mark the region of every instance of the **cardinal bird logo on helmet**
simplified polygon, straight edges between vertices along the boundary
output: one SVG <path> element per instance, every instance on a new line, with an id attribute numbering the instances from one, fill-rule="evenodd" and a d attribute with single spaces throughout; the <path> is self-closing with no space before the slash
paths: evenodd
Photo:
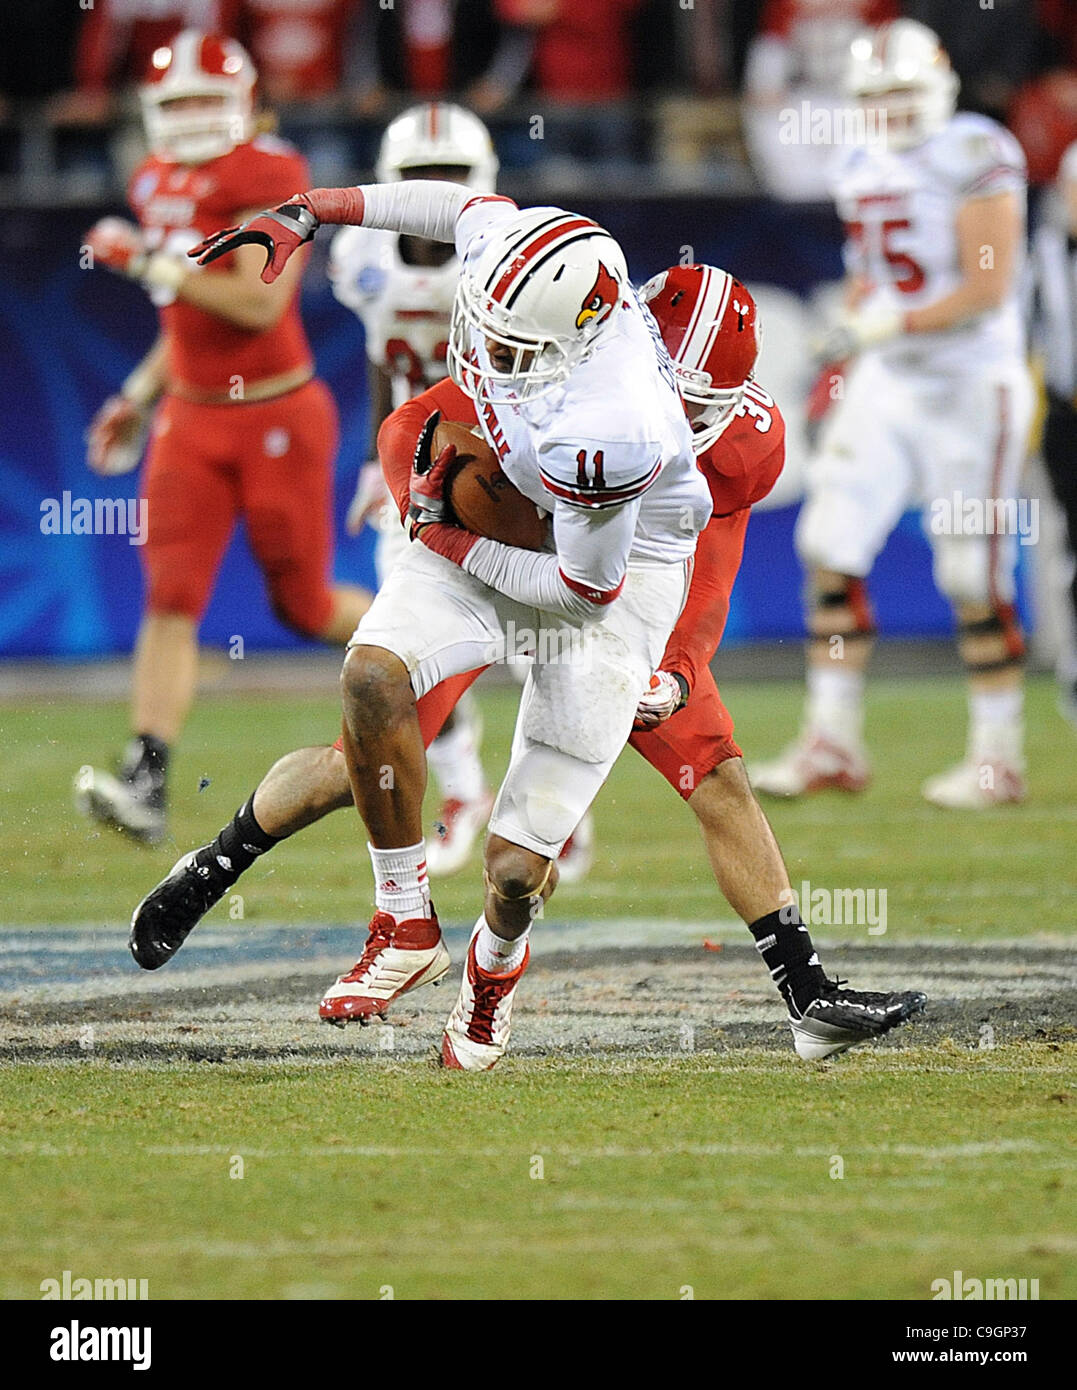
<path id="1" fill-rule="evenodd" d="M 616 305 L 619 295 L 619 287 L 615 278 L 601 261 L 599 267 L 595 282 L 582 303 L 580 311 L 575 320 L 575 325 L 579 330 L 589 321 L 598 319 L 600 315 L 605 316 L 603 310 L 610 310 Z"/>

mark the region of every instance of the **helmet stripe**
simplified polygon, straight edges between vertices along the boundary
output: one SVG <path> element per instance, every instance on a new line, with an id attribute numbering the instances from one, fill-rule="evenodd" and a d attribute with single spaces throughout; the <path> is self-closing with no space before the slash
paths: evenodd
<path id="1" fill-rule="evenodd" d="M 675 360 L 683 365 L 693 365 L 684 361 L 692 339 L 700 321 L 709 293 L 712 272 L 710 265 L 705 265 L 703 269 L 703 276 L 700 288 L 689 323 L 685 332 L 678 352 Z"/>
<path id="2" fill-rule="evenodd" d="M 568 214 L 561 212 L 555 212 L 551 216 L 528 228 L 521 230 L 506 249 L 502 257 L 490 273 L 484 286 L 484 291 L 489 294 L 493 285 L 506 264 L 530 238 L 534 236 L 541 230 L 562 221 Z"/>
<path id="3" fill-rule="evenodd" d="M 519 277 L 503 302 L 506 309 L 510 309 L 530 278 L 551 258 L 577 242 L 601 235 L 605 235 L 600 229 L 592 227 L 559 240 L 548 248 L 545 253 L 531 262 Z"/>
<path id="4" fill-rule="evenodd" d="M 549 227 L 529 244 L 524 246 L 509 262 L 491 293 L 491 297 L 498 302 L 502 302 L 516 277 L 533 259 L 540 251 L 567 234 L 583 229 L 596 229 L 596 224 L 589 219 L 576 217 L 566 213 L 565 220 L 559 225 Z"/>
<path id="5" fill-rule="evenodd" d="M 720 294 L 720 301 L 708 324 L 709 331 L 698 357 L 699 368 L 705 370 L 703 364 L 707 362 L 716 340 L 721 330 L 722 321 L 731 295 L 733 278 L 728 272 L 723 272 L 721 285 L 717 287 Z"/>

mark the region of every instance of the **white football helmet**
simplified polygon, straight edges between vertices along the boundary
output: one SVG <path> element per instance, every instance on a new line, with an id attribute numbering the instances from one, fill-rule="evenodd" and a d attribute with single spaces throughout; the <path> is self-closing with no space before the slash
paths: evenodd
<path id="1" fill-rule="evenodd" d="M 458 105 L 439 102 L 432 102 L 411 107 L 389 124 L 382 137 L 376 168 L 376 180 L 381 183 L 400 181 L 408 169 L 438 167 L 461 167 L 470 170 L 464 184 L 481 193 L 494 193 L 499 164 L 489 132 L 481 120 L 471 112 Z"/>
<path id="2" fill-rule="evenodd" d="M 946 125 L 955 112 L 959 81 L 935 32 L 915 20 L 900 19 L 860 33 L 851 43 L 846 83 L 849 93 L 867 107 L 879 107 L 886 113 L 885 142 L 890 149 L 903 150 L 921 143 Z"/>
<path id="3" fill-rule="evenodd" d="M 180 32 L 169 44 L 155 50 L 139 94 L 149 146 L 158 156 L 189 164 L 199 164 L 220 157 L 251 138 L 253 131 L 253 91 L 257 75 L 247 51 L 234 40 L 189 29 Z M 169 110 L 170 103 L 182 98 L 212 97 L 218 99 L 212 110 Z"/>
<path id="4" fill-rule="evenodd" d="M 448 353 L 451 378 L 470 396 L 491 399 L 535 399 L 563 383 L 573 368 L 591 354 L 630 283 L 623 250 L 608 232 L 586 217 L 554 208 L 527 209 L 492 233 L 477 262 L 462 273 L 453 302 Z M 512 366 L 496 367 L 486 350 L 487 339 L 512 352 Z"/>

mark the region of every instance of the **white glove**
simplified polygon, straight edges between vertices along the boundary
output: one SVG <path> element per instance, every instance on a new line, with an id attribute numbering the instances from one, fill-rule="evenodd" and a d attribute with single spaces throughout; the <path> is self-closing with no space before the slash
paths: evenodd
<path id="1" fill-rule="evenodd" d="M 346 516 L 345 527 L 347 535 L 356 536 L 368 520 L 391 500 L 379 460 L 364 462 L 359 471 L 356 490 Z"/>
<path id="2" fill-rule="evenodd" d="M 877 308 L 847 313 L 814 345 L 814 354 L 817 361 L 823 364 L 844 360 L 899 335 L 903 330 L 904 315 L 896 309 Z"/>
<path id="3" fill-rule="evenodd" d="M 660 670 L 651 676 L 648 688 L 639 701 L 633 727 L 638 730 L 652 729 L 669 718 L 683 706 L 687 698 L 685 689 L 678 678 L 668 672 Z"/>

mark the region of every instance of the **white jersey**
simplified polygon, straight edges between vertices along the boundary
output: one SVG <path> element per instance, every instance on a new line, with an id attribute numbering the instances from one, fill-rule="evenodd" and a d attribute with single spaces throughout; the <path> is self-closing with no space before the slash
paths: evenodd
<path id="1" fill-rule="evenodd" d="M 711 510 L 709 490 L 696 464 L 689 425 L 666 350 L 654 319 L 628 286 L 592 354 L 572 370 L 566 384 L 546 397 L 519 403 L 476 401 L 484 433 L 513 484 L 540 507 L 553 513 L 554 541 L 566 575 L 597 589 L 614 588 L 623 577 L 624 561 L 675 564 L 691 556 Z M 465 265 L 481 256 L 487 233 L 518 213 L 512 203 L 487 201 L 470 206 L 458 219 L 456 248 Z M 601 575 L 595 573 L 594 533 L 605 530 L 610 543 Z M 471 345 L 483 362 L 485 347 L 476 334 Z M 573 551 L 580 548 L 581 573 L 573 574 Z"/>
<path id="2" fill-rule="evenodd" d="M 1008 191 L 1019 193 L 1024 208 L 1026 181 L 1024 153 L 1011 133 L 988 117 L 959 112 L 937 133 L 913 149 L 898 151 L 865 144 L 845 152 L 834 171 L 833 188 L 838 210 L 846 226 L 846 269 L 866 277 L 874 287 L 862 307 L 883 307 L 906 311 L 932 303 L 951 292 L 960 280 L 956 226 L 958 208 L 967 200 Z M 999 306 L 958 327 L 938 333 L 903 336 L 871 351 L 881 360 L 899 369 L 952 372 L 975 372 L 981 365 L 1013 362 L 1023 357 L 1025 344 L 1019 296 L 1020 264 L 1010 296 Z"/>
<path id="3" fill-rule="evenodd" d="M 391 373 L 393 408 L 445 377 L 449 316 L 460 269 L 455 255 L 439 267 L 421 267 L 408 264 L 401 258 L 399 234 L 391 231 L 349 226 L 336 233 L 330 247 L 329 273 L 336 298 L 358 315 L 364 327 L 368 360 Z"/>

